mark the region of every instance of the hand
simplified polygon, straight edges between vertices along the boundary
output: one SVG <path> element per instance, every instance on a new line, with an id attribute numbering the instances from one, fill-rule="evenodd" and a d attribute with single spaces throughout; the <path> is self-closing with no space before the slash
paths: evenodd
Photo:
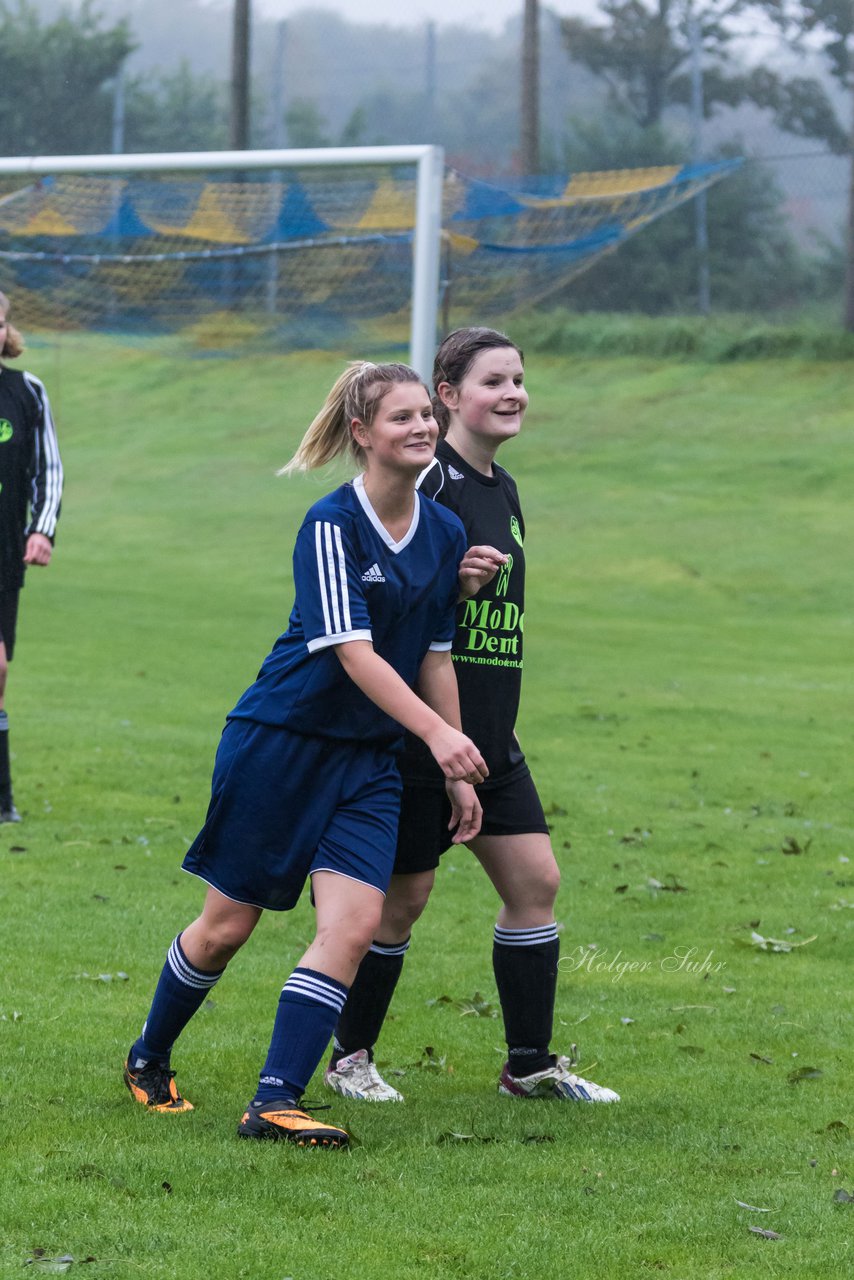
<path id="1" fill-rule="evenodd" d="M 485 762 L 473 742 L 465 735 L 441 720 L 439 728 L 429 734 L 424 740 L 442 771 L 446 779 L 455 782 L 465 782 L 475 785 L 485 780 L 489 772 Z"/>
<path id="2" fill-rule="evenodd" d="M 448 781 L 446 785 L 446 792 L 451 805 L 451 818 L 447 827 L 453 834 L 453 842 L 458 845 L 474 838 L 479 832 L 482 819 L 482 807 L 473 787 L 468 783 Z"/>
<path id="3" fill-rule="evenodd" d="M 24 563 L 45 566 L 50 563 L 53 548 L 50 540 L 45 535 L 34 533 L 29 536 L 26 545 Z"/>
<path id="4" fill-rule="evenodd" d="M 507 561 L 508 557 L 491 546 L 474 546 L 467 550 L 459 566 L 460 599 L 467 599 L 474 595 L 484 586 L 488 584 L 499 570 Z"/>

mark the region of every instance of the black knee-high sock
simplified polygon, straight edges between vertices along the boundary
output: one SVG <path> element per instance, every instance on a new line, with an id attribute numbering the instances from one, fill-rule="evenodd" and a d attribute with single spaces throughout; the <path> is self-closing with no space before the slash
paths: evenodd
<path id="1" fill-rule="evenodd" d="M 332 1057 L 334 1061 L 362 1049 L 367 1049 L 371 1058 L 401 973 L 404 959 L 410 943 L 408 938 L 399 944 L 383 944 L 374 942 L 363 959 L 348 995 L 347 1001 L 335 1027 Z"/>
<path id="2" fill-rule="evenodd" d="M 0 710 L 0 809 L 10 809 L 12 805 L 12 793 L 10 769 L 9 728 L 8 721 L 8 716 L 5 710 Z"/>
<path id="3" fill-rule="evenodd" d="M 520 930 L 509 930 L 496 925 L 494 935 L 493 966 L 504 1021 L 510 1071 L 515 1076 L 531 1075 L 550 1066 L 550 1049 L 558 969 L 559 943 L 556 925 L 552 924 Z"/>

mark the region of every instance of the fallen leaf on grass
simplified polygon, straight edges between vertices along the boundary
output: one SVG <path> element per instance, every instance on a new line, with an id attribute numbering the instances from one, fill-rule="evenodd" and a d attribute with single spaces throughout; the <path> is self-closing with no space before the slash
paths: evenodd
<path id="1" fill-rule="evenodd" d="M 837 1203 L 854 1203 L 854 1195 L 852 1195 L 843 1188 L 838 1188 L 833 1195 L 833 1201 Z"/>
<path id="2" fill-rule="evenodd" d="M 774 1231 L 751 1225 L 748 1228 L 749 1232 L 756 1234 L 764 1239 L 773 1240 L 778 1240 L 783 1239 L 782 1235 Z"/>
<path id="3" fill-rule="evenodd" d="M 797 1084 L 803 1082 L 816 1080 L 822 1078 L 823 1074 L 823 1070 L 810 1066 L 804 1066 L 796 1069 L 787 1075 L 787 1079 L 790 1084 Z"/>
<path id="4" fill-rule="evenodd" d="M 528 1144 L 534 1144 L 551 1143 L 555 1141 L 554 1135 L 549 1134 L 529 1134 L 524 1137 L 523 1143 Z"/>
<path id="5" fill-rule="evenodd" d="M 408 1064 L 406 1070 L 411 1069 L 417 1069 L 430 1070 L 449 1074 L 453 1074 L 453 1067 L 446 1065 L 446 1055 L 438 1056 L 433 1046 L 426 1046 L 421 1057 L 418 1061 Z"/>
<path id="6" fill-rule="evenodd" d="M 802 847 L 794 836 L 787 836 L 784 841 L 781 850 L 784 855 L 797 856 L 808 853 L 812 840 L 808 839 Z"/>
<path id="7" fill-rule="evenodd" d="M 46 1250 L 36 1247 L 29 1258 L 25 1260 L 24 1265 L 33 1265 L 40 1273 L 61 1274 L 67 1272 L 77 1260 L 70 1254 L 53 1257 L 48 1256 Z M 79 1260 L 80 1264 L 95 1262 L 95 1257 L 91 1255 Z"/>
<path id="8" fill-rule="evenodd" d="M 669 875 L 667 878 L 667 882 L 663 882 L 654 877 L 649 877 L 646 886 L 651 892 L 666 891 L 677 893 L 688 892 L 687 887 L 678 882 L 675 876 Z"/>
<path id="9" fill-rule="evenodd" d="M 446 994 L 426 1001 L 428 1007 L 439 1005 L 448 1005 L 459 1010 L 461 1016 L 468 1016 L 497 1018 L 498 1012 L 494 1006 L 476 990 L 471 998 L 465 999 L 454 999 Z"/>
<path id="10" fill-rule="evenodd" d="M 773 1211 L 766 1208 L 761 1208 L 750 1205 L 737 1199 L 734 1202 L 741 1208 L 754 1212 L 768 1213 Z"/>
<path id="11" fill-rule="evenodd" d="M 447 1131 L 440 1134 L 437 1140 L 438 1144 L 447 1143 L 461 1143 L 472 1142 L 484 1144 L 499 1143 L 500 1139 L 490 1136 L 480 1135 L 473 1133 L 468 1134 L 451 1131 Z"/>
<path id="12" fill-rule="evenodd" d="M 839 1120 L 836 1120 L 829 1123 L 824 1129 L 816 1132 L 826 1132 L 844 1134 L 846 1137 L 850 1135 L 849 1127 L 846 1123 Z"/>
<path id="13" fill-rule="evenodd" d="M 753 1060 L 766 1065 L 773 1065 L 773 1060 L 757 1053 L 751 1052 L 748 1056 Z"/>
<path id="14" fill-rule="evenodd" d="M 92 975 L 85 971 L 73 976 L 78 979 L 106 983 L 110 983 L 114 980 L 121 981 L 129 981 L 129 976 L 126 972 L 120 971 L 114 974 L 106 973 Z"/>
<path id="15" fill-rule="evenodd" d="M 764 936 L 753 930 L 749 940 L 743 939 L 736 939 L 736 945 L 771 953 L 788 953 L 797 948 L 805 946 L 816 940 L 818 935 L 814 935 L 808 938 L 798 941 L 794 941 L 790 939 L 777 939 Z"/>

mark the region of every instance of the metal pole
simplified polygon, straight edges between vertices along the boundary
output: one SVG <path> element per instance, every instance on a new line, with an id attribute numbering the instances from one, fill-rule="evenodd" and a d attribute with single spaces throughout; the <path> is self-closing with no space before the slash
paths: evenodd
<path id="1" fill-rule="evenodd" d="M 525 0 L 523 22 L 520 142 L 522 173 L 526 174 L 538 174 L 540 166 L 539 102 L 540 55 L 539 44 L 539 13 L 538 0 Z"/>
<path id="2" fill-rule="evenodd" d="M 691 88 L 692 158 L 695 164 L 702 160 L 703 86 L 702 71 L 702 35 L 700 21 L 693 13 L 689 18 Z M 711 309 L 707 210 L 706 191 L 702 190 L 695 196 L 695 243 L 698 261 L 698 309 L 701 315 L 708 315 Z"/>
<path id="3" fill-rule="evenodd" d="M 438 303 L 444 162 L 444 153 L 442 147 L 430 146 L 418 161 L 416 204 L 416 221 L 413 251 L 412 321 L 410 353 L 410 364 L 428 383 L 431 379 L 437 336 Z"/>
<path id="4" fill-rule="evenodd" d="M 245 150 L 249 144 L 249 57 L 250 35 L 250 0 L 234 0 L 231 60 L 231 88 L 230 143 L 233 150 Z"/>
<path id="5" fill-rule="evenodd" d="M 426 27 L 425 62 L 425 119 L 424 123 L 425 135 L 428 141 L 432 141 L 435 133 L 436 123 L 437 77 L 437 47 L 436 24 L 433 20 L 427 22 Z"/>
<path id="6" fill-rule="evenodd" d="M 285 73 L 285 59 L 287 39 L 287 22 L 283 19 L 277 23 L 273 57 L 270 102 L 269 137 L 270 145 L 276 150 L 284 145 Z M 278 283 L 279 263 L 277 251 L 273 250 L 270 254 L 267 276 L 267 312 L 272 315 L 278 310 Z M 270 182 L 282 198 L 282 171 L 270 170 Z"/>
<path id="7" fill-rule="evenodd" d="M 117 71 L 113 84 L 113 106 L 111 148 L 113 154 L 120 154 L 124 151 L 125 139 L 125 66 L 123 62 Z"/>
<path id="8" fill-rule="evenodd" d="M 246 170 L 324 167 L 337 165 L 360 166 L 391 164 L 417 164 L 428 154 L 441 149 L 420 144 L 406 145 L 296 149 L 263 149 L 247 151 L 178 152 L 168 153 L 129 153 L 118 157 L 113 154 L 0 157 L 0 175 L 53 175 L 59 173 L 113 173 L 154 171 L 169 172 L 219 171 L 237 168 Z"/>
<path id="9" fill-rule="evenodd" d="M 269 143 L 273 149 L 283 148 L 285 137 L 284 115 L 285 109 L 285 60 L 287 41 L 287 20 L 277 22 L 272 67 L 269 128 Z"/>

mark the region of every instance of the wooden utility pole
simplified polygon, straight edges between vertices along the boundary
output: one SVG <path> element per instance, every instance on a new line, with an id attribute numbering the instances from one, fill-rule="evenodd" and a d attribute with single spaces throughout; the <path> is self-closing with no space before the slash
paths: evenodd
<path id="1" fill-rule="evenodd" d="M 232 38 L 230 118 L 230 149 L 235 150 L 246 150 L 249 146 L 249 64 L 250 42 L 250 0 L 234 0 Z"/>
<path id="2" fill-rule="evenodd" d="M 520 143 L 520 158 L 523 175 L 539 173 L 540 161 L 539 81 L 540 73 L 539 26 L 539 0 L 524 0 L 522 56 Z"/>

